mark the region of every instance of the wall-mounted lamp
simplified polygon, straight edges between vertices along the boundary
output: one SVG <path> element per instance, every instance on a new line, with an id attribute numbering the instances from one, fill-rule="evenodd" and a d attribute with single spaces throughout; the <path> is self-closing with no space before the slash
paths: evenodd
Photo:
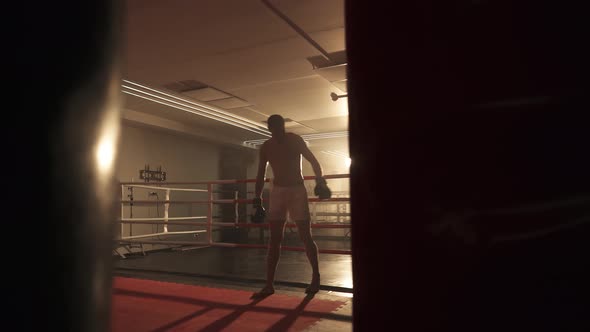
<path id="1" fill-rule="evenodd" d="M 347 94 L 341 95 L 337 95 L 337 94 L 332 92 L 330 95 L 332 100 L 335 101 L 339 99 L 340 98 L 348 97 L 347 96 Z"/>

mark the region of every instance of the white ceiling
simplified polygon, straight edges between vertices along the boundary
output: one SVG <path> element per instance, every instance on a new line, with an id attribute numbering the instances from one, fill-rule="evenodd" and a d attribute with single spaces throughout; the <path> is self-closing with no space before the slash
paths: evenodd
<path id="1" fill-rule="evenodd" d="M 125 29 L 124 68 L 123 78 L 152 88 L 181 96 L 185 99 L 199 98 L 198 94 L 171 93 L 165 86 L 178 81 L 196 80 L 236 98 L 205 102 L 261 124 L 269 115 L 277 113 L 293 120 L 287 130 L 300 134 L 344 131 L 348 129 L 347 98 L 331 101 L 330 93 L 346 94 L 313 67 L 308 59 L 322 54 L 259 0 L 127 0 Z M 272 4 L 287 16 L 328 52 L 345 51 L 344 20 L 344 0 L 269 0 Z M 170 107 L 125 94 L 125 110 L 123 116 L 130 121 L 140 121 L 142 112 L 150 119 L 161 118 L 163 123 L 175 123 L 184 128 L 192 128 L 196 131 L 215 133 L 211 139 L 239 144 L 243 141 L 264 138 L 257 134 Z M 328 141 L 316 145 L 317 140 L 311 145 L 333 150 L 348 150 L 347 138 L 336 139 L 331 149 Z M 207 96 L 216 96 L 215 91 L 208 91 Z"/>

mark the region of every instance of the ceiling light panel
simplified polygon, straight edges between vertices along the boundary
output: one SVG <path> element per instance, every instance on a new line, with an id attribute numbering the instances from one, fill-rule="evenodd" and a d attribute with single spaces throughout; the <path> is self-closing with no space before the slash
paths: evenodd
<path id="1" fill-rule="evenodd" d="M 201 82 L 194 80 L 185 80 L 181 81 L 177 81 L 173 82 L 163 85 L 163 87 L 169 90 L 179 93 L 186 91 L 200 89 L 205 88 L 208 86 L 207 85 Z"/>
<path id="2" fill-rule="evenodd" d="M 240 108 L 245 107 L 253 105 L 252 104 L 242 99 L 235 97 L 231 97 L 229 98 L 214 100 L 209 101 L 209 103 L 215 106 L 226 109 Z"/>
<path id="3" fill-rule="evenodd" d="M 214 88 L 209 87 L 199 89 L 187 91 L 183 91 L 182 94 L 188 97 L 201 101 L 209 101 L 228 98 L 231 98 L 232 96 L 224 92 Z"/>

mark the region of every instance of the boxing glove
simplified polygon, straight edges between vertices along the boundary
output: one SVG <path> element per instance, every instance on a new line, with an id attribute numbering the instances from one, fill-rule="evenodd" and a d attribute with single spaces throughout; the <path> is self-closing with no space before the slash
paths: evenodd
<path id="1" fill-rule="evenodd" d="M 321 199 L 327 199 L 331 198 L 331 191 L 330 189 L 327 185 L 325 178 L 321 177 L 317 177 L 316 180 L 316 185 L 314 189 L 314 194 L 320 198 Z"/>
<path id="2" fill-rule="evenodd" d="M 266 215 L 266 211 L 262 205 L 262 200 L 259 198 L 254 198 L 253 201 L 254 213 L 251 217 L 251 221 L 254 223 L 263 223 L 265 219 Z"/>

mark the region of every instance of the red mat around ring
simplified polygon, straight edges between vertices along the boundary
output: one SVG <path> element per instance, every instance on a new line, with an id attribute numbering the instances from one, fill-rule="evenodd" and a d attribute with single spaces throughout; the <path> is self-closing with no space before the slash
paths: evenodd
<path id="1" fill-rule="evenodd" d="M 253 292 L 237 290 L 196 286 L 131 278 L 115 277 L 113 281 L 112 316 L 111 328 L 112 332 L 167 331 L 238 331 L 242 332 L 253 331 L 302 331 L 344 304 L 346 302 L 275 294 L 260 300 L 249 299 Z"/>

